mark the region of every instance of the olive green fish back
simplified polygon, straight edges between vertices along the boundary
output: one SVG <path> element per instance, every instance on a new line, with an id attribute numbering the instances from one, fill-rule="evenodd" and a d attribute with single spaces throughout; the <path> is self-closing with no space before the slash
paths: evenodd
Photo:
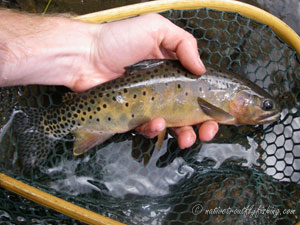
<path id="1" fill-rule="evenodd" d="M 62 87 L 44 86 L 10 87 L 0 89 L 0 110 L 2 131 L 6 131 L 0 146 L 0 171 L 52 194 L 106 216 L 128 224 L 295 224 L 300 218 L 300 79 L 300 70 L 299 59 L 296 52 L 278 38 L 269 27 L 244 17 L 238 14 L 206 9 L 196 10 L 171 10 L 160 13 L 189 32 L 197 39 L 200 54 L 203 61 L 242 74 L 276 97 L 283 109 L 281 118 L 277 123 L 261 126 L 220 126 L 220 131 L 211 143 L 203 145 L 199 140 L 190 148 L 183 151 L 179 149 L 175 139 L 170 137 L 165 141 L 160 151 L 153 150 L 155 140 L 148 140 L 133 132 L 116 135 L 107 142 L 78 157 L 72 155 L 73 142 L 69 141 L 59 141 L 49 156 L 41 160 L 38 167 L 33 170 L 24 167 L 20 162 L 19 145 L 20 140 L 12 130 L 4 126 L 8 122 L 13 109 L 17 106 L 45 109 L 60 105 L 62 101 L 61 96 L 69 90 Z M 79 224 L 79 222 L 22 198 L 1 188 L 0 195 L 0 220 L 8 223 Z M 221 213 L 218 209 L 244 209 L 243 213 Z M 269 214 L 259 213 L 258 208 L 269 209 Z M 290 213 L 283 212 L 289 208 Z"/>

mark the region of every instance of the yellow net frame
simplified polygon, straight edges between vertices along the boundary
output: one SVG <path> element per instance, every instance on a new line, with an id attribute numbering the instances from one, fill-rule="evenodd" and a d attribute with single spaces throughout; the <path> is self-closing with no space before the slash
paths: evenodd
<path id="1" fill-rule="evenodd" d="M 75 17 L 76 19 L 91 23 L 97 23 L 108 22 L 153 12 L 160 12 L 172 9 L 182 10 L 193 9 L 206 8 L 225 11 L 235 12 L 269 26 L 277 35 L 291 47 L 295 49 L 298 55 L 300 55 L 300 37 L 286 24 L 278 18 L 263 10 L 254 6 L 244 3 L 232 0 L 161 0 L 131 5 L 97 12 Z M 118 225 L 122 223 L 100 215 L 42 191 L 36 188 L 8 176 L 4 174 L 0 173 L 0 187 L 4 188 L 21 196 L 76 219 L 88 224 L 105 224 Z M 296 225 L 300 225 L 299 221 Z"/>

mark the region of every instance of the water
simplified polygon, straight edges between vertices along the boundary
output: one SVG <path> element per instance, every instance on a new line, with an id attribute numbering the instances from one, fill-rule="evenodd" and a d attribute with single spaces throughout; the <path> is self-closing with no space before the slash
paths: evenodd
<path id="1" fill-rule="evenodd" d="M 226 160 L 231 159 L 238 159 L 242 160 L 243 159 L 247 161 L 241 165 L 247 167 L 251 168 L 254 164 L 258 166 L 260 164 L 256 161 L 259 159 L 259 155 L 256 150 L 257 150 L 258 145 L 253 138 L 247 137 L 250 146 L 248 149 L 242 145 L 240 144 L 217 144 L 213 143 L 209 144 L 204 144 L 201 149 L 201 151 L 197 154 L 196 159 L 200 162 L 204 160 L 205 158 L 214 160 L 216 165 L 212 168 L 218 169 Z"/>

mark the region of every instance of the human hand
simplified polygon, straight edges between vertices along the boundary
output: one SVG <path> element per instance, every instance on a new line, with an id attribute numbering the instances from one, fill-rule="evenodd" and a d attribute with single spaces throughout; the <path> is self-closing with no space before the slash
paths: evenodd
<path id="1" fill-rule="evenodd" d="M 158 58 L 178 58 L 184 66 L 194 74 L 204 74 L 205 69 L 199 57 L 196 41 L 191 34 L 176 26 L 166 19 L 156 14 L 150 14 L 116 22 L 98 25 L 85 23 L 70 19 L 55 17 L 43 17 L 20 14 L 4 10 L 0 12 L 5 21 L 0 21 L 0 43 L 4 43 L 0 51 L 0 86 L 23 85 L 31 84 L 64 85 L 75 91 L 83 91 L 99 84 L 116 78 L 124 72 L 124 67 L 145 59 Z M 187 148 L 195 142 L 196 136 L 191 126 L 177 128 L 173 128 L 178 137 L 178 143 L 181 148 Z M 144 136 L 153 137 L 165 128 L 165 121 L 161 118 L 157 118 L 137 128 Z M 199 126 L 199 138 L 204 141 L 210 140 L 218 130 L 218 124 L 212 120 Z"/>
<path id="2" fill-rule="evenodd" d="M 94 74 L 95 79 L 99 78 L 101 83 L 115 78 L 124 73 L 124 67 L 145 59 L 162 58 L 178 58 L 184 66 L 194 74 L 201 74 L 206 71 L 199 57 L 196 40 L 191 34 L 176 26 L 166 19 L 156 14 L 149 14 L 143 16 L 107 24 L 102 26 L 97 37 L 94 42 L 93 56 L 92 63 L 98 66 L 100 72 Z M 177 136 L 179 146 L 183 149 L 191 146 L 196 141 L 196 135 L 191 126 L 176 128 L 172 128 Z M 152 138 L 165 128 L 166 124 L 164 118 L 157 118 L 137 128 L 137 130 L 145 136 Z M 209 121 L 197 126 L 199 129 L 199 138 L 203 141 L 208 141 L 213 138 L 218 130 L 218 124 L 214 121 Z M 75 89 L 80 90 L 86 89 L 95 84 L 90 82 L 90 74 L 85 81 L 81 79 L 79 83 L 75 83 Z"/>

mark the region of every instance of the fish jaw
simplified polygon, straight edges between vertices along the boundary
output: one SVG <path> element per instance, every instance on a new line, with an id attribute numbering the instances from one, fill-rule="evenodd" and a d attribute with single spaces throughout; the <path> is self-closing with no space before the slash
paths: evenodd
<path id="1" fill-rule="evenodd" d="M 271 112 L 270 114 L 266 114 L 266 115 L 260 117 L 260 120 L 257 121 L 258 124 L 262 124 L 275 122 L 275 121 L 279 120 L 281 116 L 281 112 Z"/>

